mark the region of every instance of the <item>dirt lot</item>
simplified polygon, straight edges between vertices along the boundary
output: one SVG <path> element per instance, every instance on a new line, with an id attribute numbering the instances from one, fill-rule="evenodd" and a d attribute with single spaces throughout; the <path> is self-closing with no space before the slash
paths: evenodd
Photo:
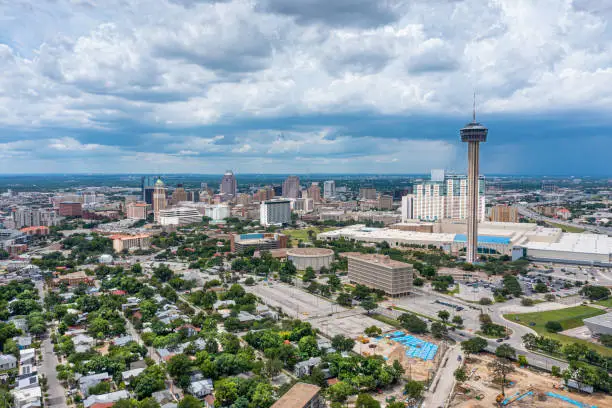
<path id="1" fill-rule="evenodd" d="M 507 407 L 568 408 L 573 407 L 570 403 L 546 395 L 547 392 L 552 392 L 572 399 L 581 403 L 600 408 L 607 407 L 612 407 L 612 396 L 599 393 L 591 395 L 568 391 L 558 387 L 562 386 L 562 380 L 551 375 L 517 367 L 515 372 L 510 374 L 506 379 L 512 382 L 506 389 L 506 397 L 513 399 L 530 391 L 532 393 L 515 402 L 505 405 Z M 478 356 L 470 358 L 470 362 L 465 367 L 470 378 L 457 388 L 450 406 L 454 408 L 480 408 L 496 406 L 496 397 L 501 393 L 501 387 L 493 382 L 493 375 L 486 366 L 493 360 L 494 356 Z"/>
<path id="2" fill-rule="evenodd" d="M 374 338 L 371 342 L 364 344 L 358 340 L 353 351 L 363 355 L 382 355 L 391 365 L 395 359 L 400 362 L 406 371 L 406 375 L 417 381 L 426 381 L 434 375 L 440 359 L 444 353 L 442 348 L 438 351 L 434 360 L 426 361 L 419 358 L 411 358 L 406 356 L 406 347 L 401 344 L 385 338 L 377 342 Z M 438 342 L 426 336 L 419 336 L 421 339 L 438 344 Z"/>

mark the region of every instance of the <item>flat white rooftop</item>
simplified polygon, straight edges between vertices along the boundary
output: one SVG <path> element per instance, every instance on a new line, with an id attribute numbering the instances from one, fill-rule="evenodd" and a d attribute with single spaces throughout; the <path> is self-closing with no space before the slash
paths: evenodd
<path id="1" fill-rule="evenodd" d="M 441 244 L 446 243 L 452 243 L 456 234 L 440 233 L 430 233 L 410 231 L 405 231 L 386 228 L 370 228 L 363 225 L 354 225 L 340 229 L 318 234 L 319 239 L 337 238 L 342 237 L 366 241 L 371 240 L 375 241 L 382 240 L 386 240 L 391 241 L 396 240 L 413 241 L 436 242 Z"/>
<path id="2" fill-rule="evenodd" d="M 612 254 L 612 238 L 605 235 L 580 233 L 563 233 L 558 241 L 554 242 L 547 242 L 527 241 L 521 245 L 528 249 L 556 251 L 595 254 L 603 255 Z"/>

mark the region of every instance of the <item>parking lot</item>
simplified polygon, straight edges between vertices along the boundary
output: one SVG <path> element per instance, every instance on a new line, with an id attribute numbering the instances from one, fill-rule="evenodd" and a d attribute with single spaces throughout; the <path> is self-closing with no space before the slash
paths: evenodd
<path id="1" fill-rule="evenodd" d="M 267 304 L 274 307 L 279 307 L 289 316 L 310 322 L 313 327 L 317 328 L 324 334 L 330 337 L 339 334 L 354 338 L 362 334 L 367 327 L 375 325 L 381 328 L 384 332 L 392 330 L 392 327 L 365 315 L 360 308 L 348 309 L 292 286 L 279 283 L 268 284 L 262 283 L 254 286 L 246 287 L 246 290 L 258 296 Z"/>
<path id="2" fill-rule="evenodd" d="M 395 299 L 380 303 L 384 307 L 390 307 L 395 306 L 419 314 L 437 319 L 437 313 L 442 310 L 450 312 L 451 317 L 457 315 L 463 317 L 465 329 L 469 331 L 477 330 L 480 324 L 478 318 L 480 308 L 475 306 L 477 310 L 449 301 L 444 300 L 445 303 L 454 304 L 463 308 L 460 312 L 453 307 L 435 301 L 440 300 L 439 296 L 423 294 L 414 294 L 409 296 Z"/>

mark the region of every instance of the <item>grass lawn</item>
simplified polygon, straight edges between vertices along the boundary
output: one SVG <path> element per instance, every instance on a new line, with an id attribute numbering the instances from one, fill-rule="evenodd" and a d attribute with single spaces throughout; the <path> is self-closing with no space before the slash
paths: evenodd
<path id="1" fill-rule="evenodd" d="M 568 226 L 547 221 L 545 222 L 553 227 L 562 229 L 564 232 L 575 233 L 581 233 L 587 230 L 577 227 L 572 226 Z"/>
<path id="2" fill-rule="evenodd" d="M 282 232 L 290 237 L 292 242 L 293 243 L 297 244 L 300 240 L 304 242 L 311 240 L 308 235 L 308 231 L 311 230 L 315 233 L 315 238 L 317 233 L 325 232 L 337 229 L 333 227 L 326 227 L 322 229 L 311 227 L 313 228 L 299 229 L 290 229 L 282 231 Z"/>
<path id="3" fill-rule="evenodd" d="M 374 319 L 387 324 L 394 327 L 402 329 L 400 322 L 398 320 L 394 319 L 378 314 L 371 314 L 370 317 Z"/>
<path id="4" fill-rule="evenodd" d="M 541 335 L 560 341 L 563 345 L 573 343 L 582 343 L 595 350 L 601 354 L 607 356 L 612 356 L 612 349 L 583 340 L 557 333 L 550 333 L 546 330 L 545 325 L 548 321 L 559 321 L 564 330 L 575 328 L 583 325 L 583 319 L 603 314 L 606 311 L 586 306 L 577 306 L 574 307 L 556 310 L 518 314 L 507 314 L 503 316 L 507 319 L 513 321 L 531 328 Z M 530 323 L 536 324 L 530 327 Z"/>
<path id="5" fill-rule="evenodd" d="M 612 297 L 605 300 L 602 300 L 595 302 L 595 304 L 604 306 L 608 307 L 612 307 Z"/>

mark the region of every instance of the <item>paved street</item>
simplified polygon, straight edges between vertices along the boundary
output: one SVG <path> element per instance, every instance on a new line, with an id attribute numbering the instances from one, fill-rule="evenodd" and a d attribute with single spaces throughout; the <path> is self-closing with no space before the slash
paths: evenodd
<path id="1" fill-rule="evenodd" d="M 43 360 L 42 364 L 39 368 L 39 374 L 44 374 L 47 379 L 49 398 L 49 406 L 60 408 L 67 408 L 67 406 L 63 387 L 57 378 L 57 374 L 56 367 L 59 363 L 57 358 L 53 351 L 53 346 L 49 337 L 42 342 L 41 351 L 43 355 Z"/>
<path id="2" fill-rule="evenodd" d="M 447 350 L 444 359 L 433 380 L 430 389 L 426 392 L 424 401 L 422 405 L 424 407 L 432 407 L 430 408 L 444 407 L 455 383 L 454 372 L 461 364 L 457 357 L 462 354 L 459 345 L 455 345 Z"/>
<path id="3" fill-rule="evenodd" d="M 547 217 L 539 214 L 529 208 L 525 206 L 518 206 L 518 212 L 522 215 L 526 216 L 537 221 L 551 222 L 553 223 L 571 227 L 575 227 L 584 229 L 590 232 L 597 233 L 606 234 L 612 236 L 612 228 L 607 227 L 584 224 L 579 224 L 554 218 Z"/>

